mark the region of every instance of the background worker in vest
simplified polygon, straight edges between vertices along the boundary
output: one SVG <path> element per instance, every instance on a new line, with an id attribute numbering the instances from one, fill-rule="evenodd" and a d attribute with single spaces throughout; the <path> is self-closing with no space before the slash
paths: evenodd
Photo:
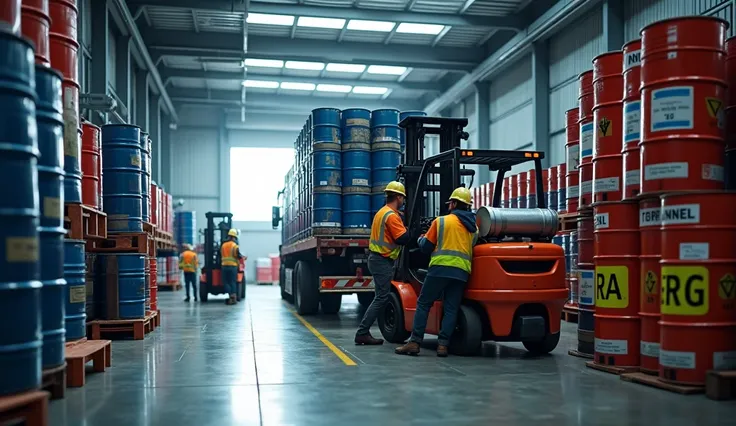
<path id="1" fill-rule="evenodd" d="M 185 303 L 190 301 L 190 285 L 194 295 L 194 300 L 197 301 L 198 293 L 196 284 L 197 272 L 199 265 L 198 255 L 193 250 L 192 246 L 187 244 L 183 246 L 185 250 L 180 254 L 179 269 L 184 272 L 184 276 L 186 291 Z"/>
<path id="2" fill-rule="evenodd" d="M 453 191 L 448 202 L 450 214 L 434 219 L 426 235 L 421 236 L 418 241 L 421 250 L 431 255 L 428 272 L 418 297 L 412 332 L 409 342 L 395 350 L 396 354 L 417 355 L 420 351 L 430 309 L 435 301 L 444 293 L 443 302 L 443 314 L 437 349 L 437 356 L 444 357 L 448 356 L 448 346 L 455 327 L 458 312 L 471 271 L 473 249 L 478 237 L 475 214 L 469 210 L 472 203 L 470 191 L 466 188 L 460 187 Z"/>
<path id="3" fill-rule="evenodd" d="M 369 330 L 388 301 L 393 273 L 394 261 L 399 256 L 400 247 L 410 242 L 411 238 L 398 211 L 404 203 L 406 195 L 404 185 L 396 181 L 391 181 L 385 189 L 386 203 L 376 214 L 373 219 L 369 247 L 368 268 L 372 276 L 375 289 L 375 297 L 367 309 L 358 329 L 354 340 L 357 345 L 383 345 L 383 340 L 372 337 Z"/>
<path id="4" fill-rule="evenodd" d="M 237 279 L 240 254 L 237 239 L 238 234 L 236 229 L 230 229 L 228 232 L 228 240 L 221 245 L 221 279 L 226 291 L 229 295 L 229 299 L 225 301 L 227 305 L 237 304 Z"/>

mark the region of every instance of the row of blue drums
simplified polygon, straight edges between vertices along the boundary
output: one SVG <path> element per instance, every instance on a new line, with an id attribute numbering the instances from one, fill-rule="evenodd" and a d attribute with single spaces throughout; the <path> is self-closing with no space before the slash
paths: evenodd
<path id="1" fill-rule="evenodd" d="M 312 220 L 313 232 L 320 234 L 369 235 L 373 216 L 384 204 L 384 190 L 386 185 L 397 177 L 397 167 L 401 162 L 404 143 L 404 133 L 399 126 L 400 121 L 409 116 L 425 116 L 425 112 L 415 111 L 400 112 L 394 109 L 383 109 L 371 111 L 359 108 L 340 110 L 332 108 L 320 108 L 313 111 L 297 142 L 297 149 L 312 154 Z M 297 153 L 297 162 L 301 156 Z"/>
<path id="2" fill-rule="evenodd" d="M 177 210 L 175 212 L 174 227 L 175 241 L 179 247 L 186 244 L 191 245 L 196 245 L 197 238 L 196 217 L 196 211 L 189 211 Z"/>

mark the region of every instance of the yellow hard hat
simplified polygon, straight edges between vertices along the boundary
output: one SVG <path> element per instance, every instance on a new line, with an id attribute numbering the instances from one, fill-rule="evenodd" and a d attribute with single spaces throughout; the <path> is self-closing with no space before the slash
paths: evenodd
<path id="1" fill-rule="evenodd" d="M 452 193 L 449 200 L 454 200 L 459 201 L 465 204 L 470 205 L 472 204 L 472 197 L 470 192 L 468 188 L 462 187 L 457 187 Z"/>
<path id="2" fill-rule="evenodd" d="M 389 182 L 384 191 L 387 192 L 391 192 L 399 194 L 405 197 L 406 197 L 406 195 L 405 188 L 403 184 L 397 181 L 393 181 Z"/>
<path id="3" fill-rule="evenodd" d="M 230 229 L 228 232 L 228 236 L 235 237 L 239 236 L 238 235 L 238 231 L 235 229 Z"/>

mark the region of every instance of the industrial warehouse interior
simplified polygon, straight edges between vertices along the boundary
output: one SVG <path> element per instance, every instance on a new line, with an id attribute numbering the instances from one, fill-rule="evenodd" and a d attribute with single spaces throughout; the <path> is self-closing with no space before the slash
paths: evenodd
<path id="1" fill-rule="evenodd" d="M 0 263 L 0 425 L 52 426 L 215 425 L 331 426 L 336 425 L 727 425 L 736 417 L 736 217 L 729 212 L 736 195 L 736 0 L 0 0 Z"/>

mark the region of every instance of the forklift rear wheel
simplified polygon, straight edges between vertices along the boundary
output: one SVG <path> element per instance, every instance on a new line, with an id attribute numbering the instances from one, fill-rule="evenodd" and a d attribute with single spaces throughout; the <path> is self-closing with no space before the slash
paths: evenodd
<path id="1" fill-rule="evenodd" d="M 237 292 L 238 290 L 237 299 L 239 301 L 241 301 L 245 299 L 245 282 L 243 278 L 243 281 L 238 283 L 237 286 Z"/>
<path id="2" fill-rule="evenodd" d="M 327 314 L 335 314 L 339 312 L 341 305 L 342 298 L 342 294 L 327 293 L 320 295 L 320 301 L 322 313 Z"/>
<path id="3" fill-rule="evenodd" d="M 205 283 L 200 282 L 199 291 L 200 301 L 204 303 L 208 302 L 208 297 L 207 284 Z"/>
<path id="4" fill-rule="evenodd" d="M 400 298 L 393 290 L 389 295 L 387 303 L 383 311 L 378 318 L 379 327 L 382 335 L 388 342 L 397 344 L 404 343 L 411 333 L 404 328 L 404 313 Z"/>
<path id="5" fill-rule="evenodd" d="M 295 286 L 295 308 L 300 315 L 311 315 L 318 313 L 320 299 L 319 296 L 319 290 L 314 279 L 311 266 L 305 261 L 298 261 L 296 265 L 295 277 L 296 281 Z"/>
<path id="6" fill-rule="evenodd" d="M 473 356 L 481 353 L 482 341 L 482 326 L 480 317 L 476 311 L 471 307 L 463 305 L 460 308 L 455 329 L 452 336 L 449 348 L 454 354 L 462 356 Z"/>
<path id="7" fill-rule="evenodd" d="M 374 298 L 375 294 L 374 292 L 359 292 L 361 293 L 357 293 L 358 300 L 361 306 L 366 307 L 366 308 L 370 305 Z"/>
<path id="8" fill-rule="evenodd" d="M 522 342 L 525 348 L 531 353 L 537 355 L 542 355 L 547 354 L 554 350 L 558 344 L 560 337 L 560 332 L 552 334 L 546 334 L 542 340 L 534 341 L 526 341 Z"/>

